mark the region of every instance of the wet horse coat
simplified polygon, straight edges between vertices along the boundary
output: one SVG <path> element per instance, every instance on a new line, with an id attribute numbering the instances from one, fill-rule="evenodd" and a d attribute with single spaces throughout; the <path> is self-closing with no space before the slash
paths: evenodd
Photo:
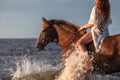
<path id="1" fill-rule="evenodd" d="M 37 47 L 39 51 L 44 49 L 44 48 L 47 44 L 51 42 L 55 42 L 59 44 L 62 48 L 62 58 L 63 62 L 68 56 L 69 58 L 70 53 L 66 53 L 69 49 L 69 51 L 73 51 L 74 50 L 74 46 L 73 48 L 72 44 L 75 44 L 79 38 L 85 34 L 85 32 L 83 31 L 80 32 L 78 31 L 79 27 L 75 25 L 70 23 L 63 20 L 54 19 L 48 20 L 47 20 L 44 18 L 42 19 L 44 23 L 43 24 L 41 28 L 42 28 L 39 38 L 37 40 Z M 91 51 L 94 52 L 93 56 L 93 60 L 92 63 L 94 67 L 94 70 L 93 71 L 101 72 L 105 73 L 109 73 L 118 72 L 120 71 L 120 34 L 116 35 L 115 35 L 107 37 L 104 41 L 101 49 L 100 53 L 95 53 L 95 50 L 93 44 L 94 43 L 91 43 L 87 45 L 86 44 L 87 49 L 91 52 Z"/>

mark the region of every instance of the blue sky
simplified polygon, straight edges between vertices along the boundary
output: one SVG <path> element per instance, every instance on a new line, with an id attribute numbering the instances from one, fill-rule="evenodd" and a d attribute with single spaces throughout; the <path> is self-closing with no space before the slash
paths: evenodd
<path id="1" fill-rule="evenodd" d="M 93 6 L 95 5 L 94 0 L 0 0 L 0 38 L 36 38 L 39 36 L 40 30 L 40 26 L 42 25 L 42 21 L 41 18 L 44 17 L 48 19 L 52 19 L 54 18 L 59 19 L 63 19 L 78 25 L 83 25 L 87 23 L 88 22 L 90 13 Z M 120 33 L 120 29 L 119 25 L 120 21 L 119 18 L 120 12 L 119 8 L 120 0 L 110 0 L 111 6 L 111 17 L 113 22 L 111 26 L 109 27 L 110 33 L 111 35 L 115 34 Z"/>

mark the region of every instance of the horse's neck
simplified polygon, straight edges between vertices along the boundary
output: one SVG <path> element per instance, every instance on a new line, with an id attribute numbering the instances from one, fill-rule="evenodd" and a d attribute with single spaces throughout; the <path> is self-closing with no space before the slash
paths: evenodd
<path id="1" fill-rule="evenodd" d="M 57 25 L 54 25 L 55 28 L 58 34 L 59 44 L 60 42 L 61 47 L 65 47 L 69 45 L 70 43 L 71 45 L 71 43 L 75 38 L 76 36 L 77 35 L 65 30 L 61 27 Z"/>

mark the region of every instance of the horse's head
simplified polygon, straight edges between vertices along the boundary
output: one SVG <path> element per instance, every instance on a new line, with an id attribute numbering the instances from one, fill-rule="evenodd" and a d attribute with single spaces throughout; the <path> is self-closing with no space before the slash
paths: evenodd
<path id="1" fill-rule="evenodd" d="M 41 32 L 39 38 L 37 40 L 36 44 L 39 51 L 44 50 L 44 48 L 48 43 L 56 41 L 57 43 L 57 33 L 55 29 L 51 23 L 47 20 L 44 18 L 42 18 L 43 23 L 41 27 Z"/>
<path id="2" fill-rule="evenodd" d="M 39 51 L 43 50 L 46 45 L 51 42 L 55 42 L 54 41 L 59 43 L 59 45 L 63 48 L 68 46 L 72 43 L 74 42 L 79 38 L 85 34 L 85 33 L 84 31 L 80 31 L 79 33 L 79 27 L 71 23 L 64 20 L 55 19 L 47 20 L 44 18 L 42 18 L 43 23 L 41 27 L 41 32 L 39 38 L 38 38 L 36 43 L 37 45 L 37 47 Z"/>

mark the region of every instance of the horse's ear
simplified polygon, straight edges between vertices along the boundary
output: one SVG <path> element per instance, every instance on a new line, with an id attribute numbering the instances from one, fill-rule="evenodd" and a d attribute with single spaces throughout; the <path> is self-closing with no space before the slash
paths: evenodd
<path id="1" fill-rule="evenodd" d="M 49 22 L 47 20 L 47 18 L 46 20 L 43 16 L 42 19 L 42 20 L 45 24 L 49 25 Z"/>

